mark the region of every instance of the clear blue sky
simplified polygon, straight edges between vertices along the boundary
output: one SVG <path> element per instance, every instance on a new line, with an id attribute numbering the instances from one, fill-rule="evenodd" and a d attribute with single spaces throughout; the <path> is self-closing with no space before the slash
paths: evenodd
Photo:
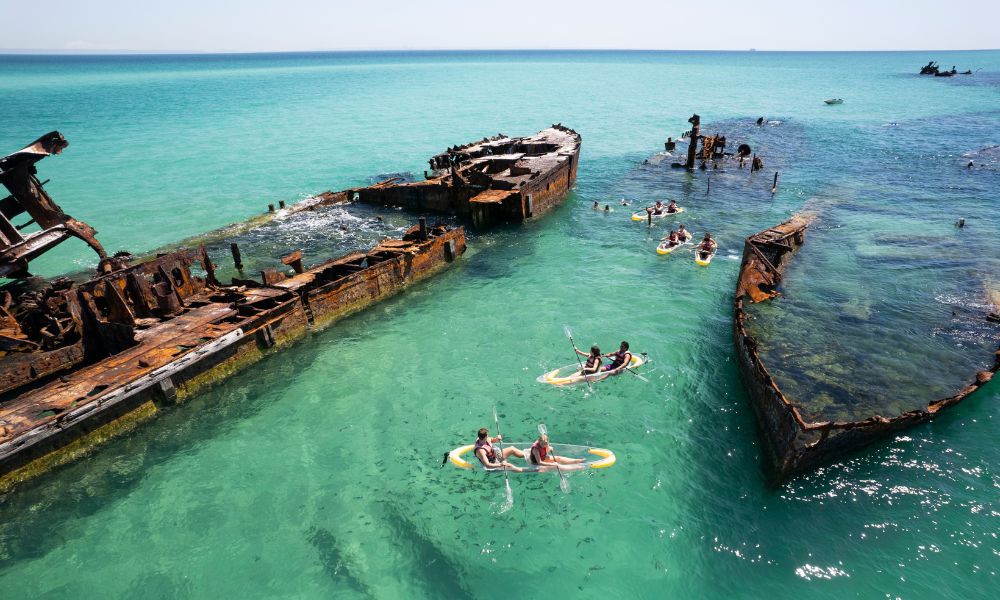
<path id="1" fill-rule="evenodd" d="M 215 52 L 404 49 L 494 49 L 561 48 L 829 50 L 966 49 L 1000 48 L 1000 0 L 953 0 L 945 3 L 922 0 L 719 0 L 678 2 L 673 0 L 378 0 L 344 1 L 298 0 L 271 1 L 169 0 L 148 3 L 141 0 L 0 0 L 4 24 L 0 49 Z"/>

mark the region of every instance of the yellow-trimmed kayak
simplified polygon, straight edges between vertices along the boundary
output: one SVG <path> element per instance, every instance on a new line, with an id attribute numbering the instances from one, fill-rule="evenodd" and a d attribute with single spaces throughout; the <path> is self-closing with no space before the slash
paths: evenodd
<path id="1" fill-rule="evenodd" d="M 697 265 L 705 267 L 709 266 L 717 252 L 717 248 L 705 258 L 701 258 L 702 255 L 701 251 L 696 249 L 694 254 L 695 254 L 694 260 Z"/>
<path id="2" fill-rule="evenodd" d="M 676 211 L 672 212 L 665 211 L 658 215 L 651 215 L 653 220 L 654 220 L 670 216 L 674 216 L 684 212 L 686 208 L 682 207 L 678 207 Z M 646 221 L 649 215 L 644 211 L 641 212 L 633 213 L 631 219 L 634 221 Z"/>
<path id="3" fill-rule="evenodd" d="M 579 363 L 562 367 L 545 373 L 537 378 L 539 382 L 557 386 L 562 386 L 583 383 L 588 380 L 593 383 L 621 373 L 625 369 L 620 367 L 614 371 L 602 371 L 593 375 L 584 376 L 579 373 L 580 369 Z M 641 355 L 633 354 L 628 366 L 630 368 L 635 368 L 642 365 L 646 362 L 645 358 Z"/>
<path id="4" fill-rule="evenodd" d="M 563 470 L 599 469 L 610 467 L 616 463 L 616 455 L 610 450 L 585 446 L 554 443 L 550 445 L 556 455 L 572 458 L 582 458 L 589 459 L 582 463 L 559 466 Z M 448 459 L 455 467 L 471 470 L 477 468 L 488 471 L 500 471 L 504 469 L 493 469 L 484 467 L 472 453 L 474 444 L 457 447 L 449 453 Z M 552 466 L 535 465 L 512 456 L 509 461 L 524 470 L 520 472 L 537 472 L 555 470 Z M 509 443 L 505 446 L 522 448 L 526 454 L 530 452 L 531 442 L 525 443 Z M 518 472 L 507 469 L 508 473 L 516 474 Z"/>
<path id="5" fill-rule="evenodd" d="M 672 247 L 667 244 L 669 243 L 665 240 L 663 241 L 656 247 L 656 252 L 661 255 L 668 255 L 682 246 L 688 245 L 693 237 L 689 235 L 684 241 Z"/>

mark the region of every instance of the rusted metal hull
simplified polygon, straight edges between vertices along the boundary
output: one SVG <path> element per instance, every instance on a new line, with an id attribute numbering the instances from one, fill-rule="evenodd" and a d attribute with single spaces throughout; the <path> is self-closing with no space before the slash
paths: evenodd
<path id="1" fill-rule="evenodd" d="M 573 130 L 557 124 L 532 136 L 520 138 L 501 136 L 454 148 L 429 160 L 434 174 L 424 181 L 403 183 L 390 180 L 371 186 L 346 190 L 349 197 L 365 203 L 400 207 L 419 212 L 432 212 L 456 215 L 469 219 L 476 227 L 486 227 L 497 223 L 520 222 L 542 215 L 559 205 L 576 181 L 581 137 Z"/>
<path id="2" fill-rule="evenodd" d="M 895 433 L 931 419 L 943 408 L 957 404 L 990 380 L 1000 367 L 1000 350 L 996 351 L 993 369 L 977 373 L 973 381 L 953 396 L 929 403 L 925 409 L 914 410 L 889 418 L 877 415 L 859 421 L 839 422 L 809 422 L 804 419 L 799 409 L 783 392 L 764 364 L 758 352 L 757 340 L 747 332 L 745 304 L 774 299 L 785 266 L 804 241 L 811 217 L 797 216 L 786 222 L 746 238 L 734 304 L 734 339 L 740 371 L 754 410 L 764 442 L 766 462 L 770 472 L 777 481 L 782 481 Z"/>
<path id="3" fill-rule="evenodd" d="M 263 358 L 268 353 L 385 298 L 447 267 L 465 251 L 464 229 L 437 226 L 429 230 L 413 227 L 402 240 L 384 240 L 368 253 L 353 253 L 289 275 L 274 271 L 271 283 L 237 282 L 243 285 L 223 286 L 214 281 L 213 265 L 206 264 L 206 281 L 191 275 L 192 257 L 206 254 L 181 251 L 114 272 L 74 288 L 72 299 L 83 304 L 80 327 L 101 328 L 97 339 L 119 341 L 125 347 L 104 349 L 109 356 L 57 378 L 38 375 L 39 383 L 0 404 L 0 491 L 83 454 L 101 442 L 157 414 L 161 407 L 177 402 Z M 159 275 L 158 282 L 146 278 L 150 273 Z"/>

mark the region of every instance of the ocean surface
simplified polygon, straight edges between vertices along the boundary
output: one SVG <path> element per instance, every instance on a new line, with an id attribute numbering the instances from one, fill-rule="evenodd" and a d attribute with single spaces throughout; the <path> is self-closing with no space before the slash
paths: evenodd
<path id="1" fill-rule="evenodd" d="M 0 154 L 15 151 L 51 129 L 64 133 L 70 146 L 37 166 L 50 194 L 68 213 L 93 225 L 108 251 L 147 252 L 266 211 L 267 204 L 368 183 L 389 172 L 422 177 L 427 158 L 453 145 L 495 134 L 524 135 L 561 121 L 584 136 L 577 185 L 560 209 L 533 222 L 469 234 L 469 251 L 452 269 L 254 366 L 76 462 L 0 498 L 0 588 L 8 598 L 202 598 L 206 597 L 547 598 L 780 597 L 995 598 L 1000 585 L 1000 388 L 996 382 L 938 419 L 778 487 L 767 482 L 754 418 L 733 360 L 731 306 L 743 238 L 805 209 L 817 216 L 775 302 L 754 307 L 753 331 L 762 337 L 764 357 L 788 393 L 815 419 L 897 414 L 955 392 L 992 361 L 1000 329 L 984 321 L 989 294 L 1000 290 L 1000 51 L 907 53 L 627 52 L 360 53 L 187 56 L 0 56 Z M 613 468 L 572 474 L 567 495 L 554 474 L 511 475 L 514 505 L 505 513 L 502 476 L 439 466 L 444 451 L 471 442 L 478 427 L 492 427 L 495 406 L 506 441 L 531 443 L 543 422 L 554 441 L 611 448 L 619 459 Z M 301 247 L 307 261 L 369 245 L 416 220 L 399 211 L 352 206 L 280 220 L 238 238 L 252 270 L 277 265 L 276 256 Z M 652 358 L 642 380 L 626 374 L 593 387 L 555 390 L 534 381 L 541 372 L 574 362 L 565 324 L 581 346 L 597 343 L 608 352 L 623 338 Z M 761 174 L 728 167 L 689 174 L 670 168 L 662 143 L 686 130 L 692 112 L 702 115 L 703 131 L 750 143 L 767 163 Z M 667 224 L 632 223 L 622 197 L 641 203 L 674 196 L 689 229 L 717 237 L 721 251 L 708 269 L 696 267 L 688 251 L 661 258 L 653 251 Z M 31 265 L 42 276 L 91 268 L 96 258 L 82 242 L 70 241 Z M 948 80 L 915 75 L 931 59 L 977 73 Z M 209 244 L 216 262 L 227 266 L 226 244 Z"/>

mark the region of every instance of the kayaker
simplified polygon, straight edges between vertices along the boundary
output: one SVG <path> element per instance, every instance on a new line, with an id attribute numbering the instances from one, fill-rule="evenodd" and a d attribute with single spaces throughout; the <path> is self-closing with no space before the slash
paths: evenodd
<path id="1" fill-rule="evenodd" d="M 626 341 L 622 341 L 619 349 L 617 352 L 604 355 L 606 357 L 612 357 L 612 362 L 604 367 L 604 371 L 613 371 L 629 364 L 633 358 L 629 350 L 629 343 Z"/>
<path id="2" fill-rule="evenodd" d="M 680 224 L 677 231 L 678 236 L 682 242 L 685 242 L 694 236 L 686 229 L 684 224 Z"/>
<path id="3" fill-rule="evenodd" d="M 662 240 L 667 242 L 668 247 L 675 247 L 681 243 L 682 241 L 677 231 L 671 230 L 667 237 L 662 238 Z"/>
<path id="4" fill-rule="evenodd" d="M 537 465 L 554 465 L 558 464 L 563 465 L 578 464 L 584 462 L 585 459 L 579 458 L 572 458 L 557 456 L 552 449 L 549 443 L 547 434 L 541 434 L 531 447 L 530 452 L 530 463 Z"/>
<path id="5" fill-rule="evenodd" d="M 474 447 L 474 452 L 476 456 L 485 467 L 497 469 L 505 467 L 514 471 L 520 471 L 524 470 L 508 462 L 506 459 L 513 455 L 526 460 L 526 455 L 524 451 L 510 446 L 503 448 L 502 453 L 493 447 L 492 443 L 502 441 L 502 435 L 490 438 L 488 428 L 481 428 L 478 432 L 478 437 Z"/>
<path id="6" fill-rule="evenodd" d="M 595 210 L 600 210 L 600 206 L 598 201 L 595 201 L 592 208 Z"/>
<path id="7" fill-rule="evenodd" d="M 611 211 L 610 207 L 611 206 L 606 204 L 604 208 L 604 212 L 609 212 Z"/>
<path id="8" fill-rule="evenodd" d="M 591 375 L 595 374 L 601 370 L 601 353 L 599 348 L 597 345 L 593 345 L 589 354 L 581 351 L 574 346 L 574 349 L 579 355 L 588 357 L 583 366 L 581 374 L 587 375 Z"/>
<path id="9" fill-rule="evenodd" d="M 647 213 L 650 213 L 654 215 L 659 215 L 663 214 L 664 206 L 661 200 L 657 200 L 655 204 L 651 207 L 646 208 Z"/>
<path id="10" fill-rule="evenodd" d="M 676 200 L 672 199 L 667 207 L 667 213 L 674 213 L 678 212 L 679 208 L 677 205 Z"/>
<path id="11" fill-rule="evenodd" d="M 703 259 L 704 259 L 714 252 L 717 247 L 717 243 L 707 231 L 702 241 L 699 245 L 699 253 Z"/>

